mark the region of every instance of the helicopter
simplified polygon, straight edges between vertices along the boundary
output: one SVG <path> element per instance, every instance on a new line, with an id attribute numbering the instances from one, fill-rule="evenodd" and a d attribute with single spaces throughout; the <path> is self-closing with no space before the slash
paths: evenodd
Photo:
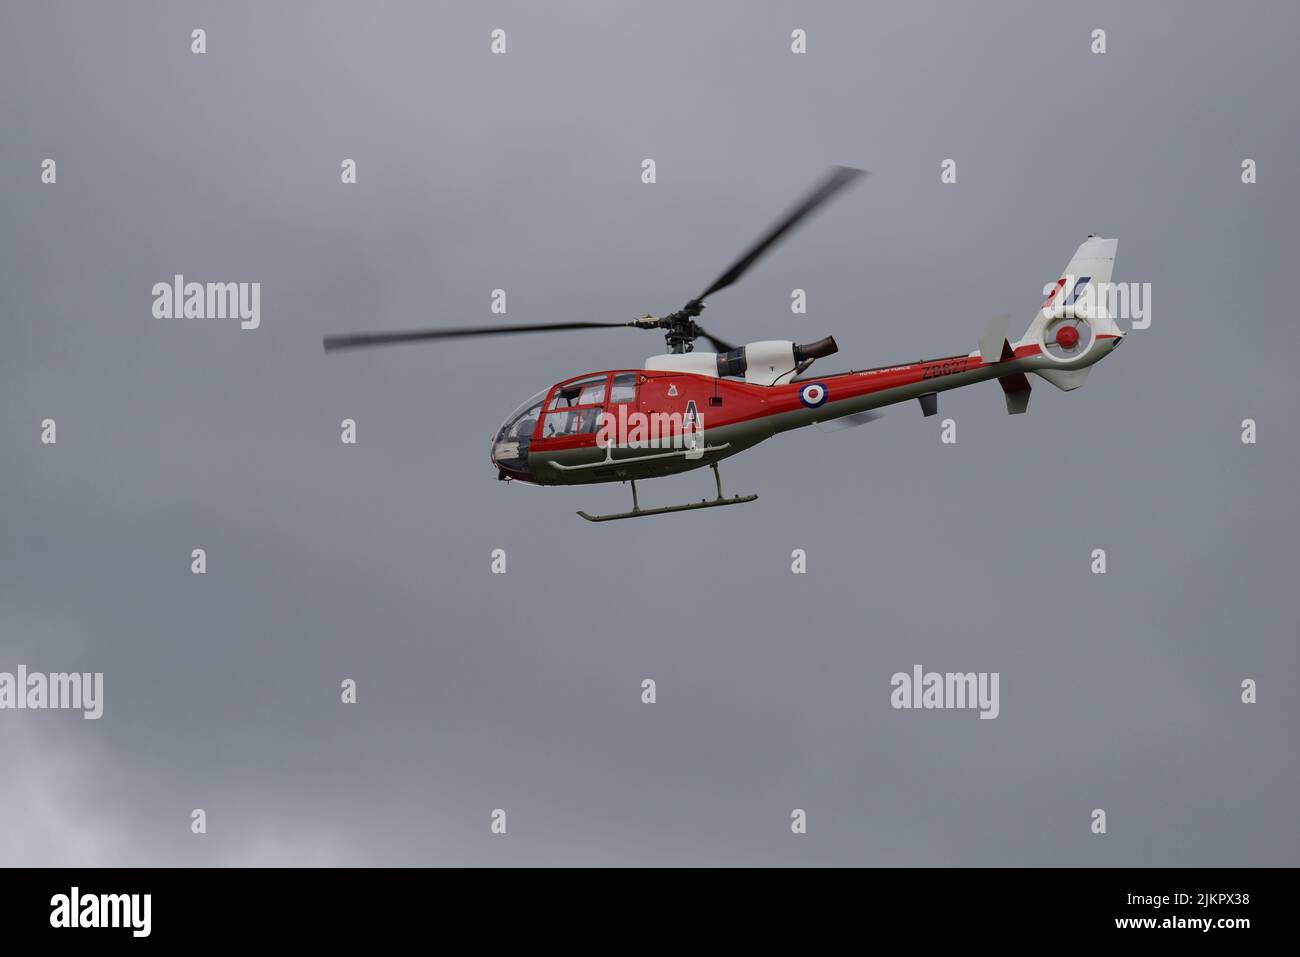
<path id="1" fill-rule="evenodd" d="M 545 486 L 630 482 L 633 501 L 630 511 L 599 515 L 576 512 L 587 521 L 602 522 L 753 502 L 757 494 L 725 496 L 717 463 L 782 432 L 811 425 L 832 429 L 859 426 L 880 417 L 879 408 L 916 399 L 924 416 L 937 414 L 937 393 L 996 378 L 1003 390 L 1008 414 L 1025 413 L 1031 391 L 1030 372 L 1066 392 L 1082 386 L 1091 366 L 1116 348 L 1126 335 L 1106 312 L 1105 297 L 1095 294 L 1110 283 L 1117 242 L 1092 233 L 1079 247 L 1023 335 L 1015 344 L 1007 338 L 1008 317 L 992 319 L 973 352 L 845 372 L 809 375 L 813 363 L 839 352 L 833 336 L 802 345 L 788 340 L 763 340 L 737 346 L 706 331 L 698 321 L 710 296 L 736 283 L 760 258 L 816 210 L 864 174 L 862 170 L 838 165 L 704 290 L 678 310 L 662 316 L 646 315 L 628 322 L 579 321 L 522 325 L 459 327 L 326 336 L 325 351 L 443 339 L 620 327 L 663 331 L 668 352 L 649 357 L 640 368 L 606 370 L 565 379 L 522 402 L 493 435 L 490 457 L 499 479 Z M 636 482 L 708 466 L 714 473 L 716 497 L 675 505 L 640 508 Z M 715 352 L 694 351 L 697 339 L 706 340 Z"/>

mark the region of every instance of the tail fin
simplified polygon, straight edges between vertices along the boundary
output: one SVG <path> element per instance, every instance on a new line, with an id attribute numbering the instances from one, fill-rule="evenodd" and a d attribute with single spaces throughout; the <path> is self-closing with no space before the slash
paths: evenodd
<path id="1" fill-rule="evenodd" d="M 1060 366 L 1049 365 L 1033 371 L 1062 390 L 1070 391 L 1083 385 L 1090 367 L 1103 353 L 1101 343 L 1109 341 L 1105 351 L 1109 351 L 1123 333 L 1108 312 L 1108 295 L 1118 240 L 1104 238 L 1093 234 L 1074 253 L 1061 278 L 1044 289 L 1046 298 L 1018 345 L 1037 345 Z M 1057 341 L 1056 334 L 1064 324 L 1074 329 Z"/>
<path id="2" fill-rule="evenodd" d="M 995 316 L 979 340 L 979 354 L 984 364 L 991 365 L 1000 362 L 1007 362 L 1015 359 L 1015 352 L 1006 337 L 1009 319 L 1005 316 Z M 1026 411 L 1032 387 L 1024 373 L 1017 371 L 997 378 L 1003 389 L 1009 414 L 1020 414 Z M 932 414 L 926 410 L 925 415 Z"/>

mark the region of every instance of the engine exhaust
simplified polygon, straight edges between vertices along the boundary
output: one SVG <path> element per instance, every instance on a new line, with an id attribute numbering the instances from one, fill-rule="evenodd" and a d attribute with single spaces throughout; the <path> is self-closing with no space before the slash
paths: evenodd
<path id="1" fill-rule="evenodd" d="M 805 360 L 810 360 L 827 357 L 838 352 L 837 344 L 832 336 L 828 336 L 823 339 L 804 345 L 795 344 L 793 348 L 795 361 L 802 364 Z"/>

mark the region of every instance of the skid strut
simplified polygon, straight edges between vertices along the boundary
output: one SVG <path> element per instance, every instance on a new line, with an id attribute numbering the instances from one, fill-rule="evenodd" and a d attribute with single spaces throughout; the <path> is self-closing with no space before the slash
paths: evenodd
<path id="1" fill-rule="evenodd" d="M 581 517 L 592 522 L 601 522 L 723 506 L 752 502 L 758 498 L 757 494 L 738 495 L 727 498 L 723 496 L 719 470 L 716 462 L 710 465 L 714 473 L 717 492 L 717 498 L 710 500 L 706 499 L 698 502 L 644 509 L 640 509 L 635 480 L 631 480 L 633 503 L 632 511 L 604 515 L 592 515 L 580 510 L 576 513 Z"/>

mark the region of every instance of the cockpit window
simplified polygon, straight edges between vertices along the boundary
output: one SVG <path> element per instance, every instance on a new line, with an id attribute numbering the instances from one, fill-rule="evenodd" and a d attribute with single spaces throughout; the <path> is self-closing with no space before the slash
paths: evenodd
<path id="1" fill-rule="evenodd" d="M 602 409 L 597 407 L 565 409 L 549 412 L 543 425 L 542 438 L 548 438 L 567 435 L 593 433 L 598 431 Z"/>
<path id="2" fill-rule="evenodd" d="M 576 410 L 561 410 L 548 413 L 543 426 L 542 438 L 548 438 L 578 433 L 578 414 Z"/>
<path id="3" fill-rule="evenodd" d="M 638 373 L 619 373 L 614 375 L 611 389 L 610 400 L 611 404 L 634 402 L 637 377 Z"/>
<path id="4" fill-rule="evenodd" d="M 605 400 L 606 375 L 599 375 L 563 385 L 556 390 L 550 406 L 551 410 L 587 405 L 603 405 Z"/>
<path id="5" fill-rule="evenodd" d="M 598 374 L 557 386 L 552 397 L 542 426 L 541 437 L 546 438 L 598 432 L 600 416 L 605 406 L 609 374 Z"/>

